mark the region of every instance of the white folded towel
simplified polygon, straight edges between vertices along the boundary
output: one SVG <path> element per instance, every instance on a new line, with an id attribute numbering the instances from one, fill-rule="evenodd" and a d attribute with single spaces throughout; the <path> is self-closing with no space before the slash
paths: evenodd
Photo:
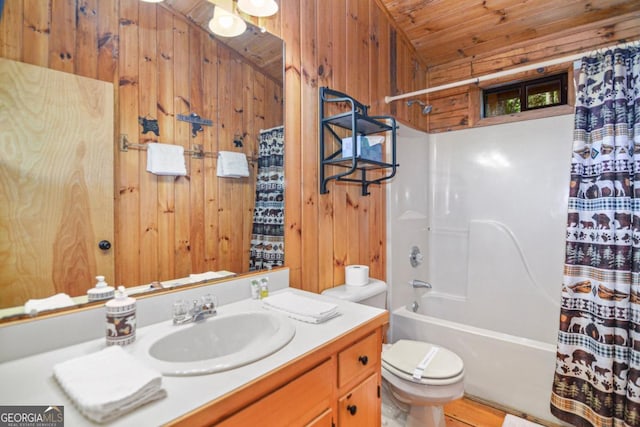
<path id="1" fill-rule="evenodd" d="M 225 277 L 225 276 L 212 271 L 196 274 L 190 274 L 188 279 L 184 280 L 189 282 L 190 283 L 196 283 L 201 281 L 210 280 L 217 278 Z"/>
<path id="2" fill-rule="evenodd" d="M 48 298 L 38 299 L 30 299 L 25 303 L 24 310 L 26 314 L 36 314 L 42 311 L 72 306 L 75 304 L 71 297 L 64 293 L 59 293 Z"/>
<path id="3" fill-rule="evenodd" d="M 275 310 L 283 313 L 295 319 L 310 323 L 321 323 L 340 315 L 335 304 L 318 301 L 314 299 L 298 295 L 291 292 L 283 292 L 265 298 L 262 300 L 264 308 Z"/>
<path id="4" fill-rule="evenodd" d="M 60 363 L 54 366 L 54 376 L 61 387 L 70 398 L 81 413 L 88 418 L 99 423 L 103 423 L 114 419 L 146 403 L 166 396 L 166 391 L 161 388 L 162 375 L 136 359 L 119 346 L 112 346 L 98 352 L 83 356 Z"/>
<path id="5" fill-rule="evenodd" d="M 218 153 L 217 166 L 217 177 L 228 177 L 233 178 L 248 177 L 249 173 L 248 162 L 245 154 L 241 153 L 225 151 L 221 151 Z"/>
<path id="6" fill-rule="evenodd" d="M 184 155 L 184 147 L 177 145 L 157 143 L 149 143 L 147 146 L 147 171 L 157 175 L 170 176 L 187 176 Z"/>

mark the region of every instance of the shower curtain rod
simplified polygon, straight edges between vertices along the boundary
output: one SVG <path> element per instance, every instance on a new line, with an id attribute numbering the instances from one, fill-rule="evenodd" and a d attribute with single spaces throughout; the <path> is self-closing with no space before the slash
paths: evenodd
<path id="1" fill-rule="evenodd" d="M 537 63 L 497 72 L 482 76 L 429 88 L 394 96 L 385 96 L 385 101 L 387 104 L 394 101 L 443 90 L 470 84 L 476 84 L 482 81 L 489 80 L 531 70 L 559 64 L 580 59 L 584 56 L 610 48 L 621 48 L 638 45 L 638 41 L 623 43 L 601 48 L 587 52 L 567 56 Z"/>

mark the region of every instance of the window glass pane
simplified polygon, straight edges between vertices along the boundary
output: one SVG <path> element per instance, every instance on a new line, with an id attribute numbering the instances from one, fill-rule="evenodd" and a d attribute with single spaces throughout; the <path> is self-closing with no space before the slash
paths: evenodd
<path id="1" fill-rule="evenodd" d="M 485 112 L 484 117 L 490 117 L 521 112 L 520 93 L 520 88 L 510 88 L 502 91 L 497 91 L 490 93 L 485 93 L 484 112 Z"/>
<path id="2" fill-rule="evenodd" d="M 527 109 L 536 108 L 560 104 L 561 100 L 561 80 L 553 80 L 536 84 L 531 84 L 526 86 L 527 98 Z"/>

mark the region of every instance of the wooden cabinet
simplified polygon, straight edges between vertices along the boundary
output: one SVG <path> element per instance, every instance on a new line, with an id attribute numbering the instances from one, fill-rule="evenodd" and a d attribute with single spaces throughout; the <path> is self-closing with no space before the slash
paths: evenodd
<path id="1" fill-rule="evenodd" d="M 213 426 L 228 427 L 263 426 L 267 427 L 294 426 L 326 427 L 359 426 L 373 427 L 381 425 L 381 363 L 382 335 L 384 326 L 388 323 L 388 313 L 385 312 L 359 327 L 270 373 L 249 383 L 235 392 L 207 404 L 195 411 L 173 421 L 168 425 L 177 426 Z"/>
<path id="2" fill-rule="evenodd" d="M 338 414 L 338 423 L 339 427 L 350 426 L 359 426 L 366 427 L 379 425 L 381 418 L 381 402 L 380 398 L 381 376 L 381 347 L 382 343 L 380 334 L 373 333 L 354 343 L 338 353 L 338 379 L 339 391 Z"/>
<path id="3" fill-rule="evenodd" d="M 371 375 L 365 380 L 339 399 L 338 420 L 339 427 L 367 427 L 380 425 L 381 420 L 380 407 L 381 403 L 379 394 L 380 380 L 377 375 Z"/>
<path id="4" fill-rule="evenodd" d="M 221 427 L 244 427 L 252 425 L 270 425 L 274 426 L 299 425 L 309 424 L 321 413 L 331 407 L 332 390 L 331 383 L 325 380 L 333 374 L 334 367 L 331 361 L 327 361 L 299 377 L 218 424 Z"/>
<path id="5" fill-rule="evenodd" d="M 338 353 L 338 387 L 346 387 L 352 381 L 356 381 L 365 377 L 372 373 L 371 366 L 380 366 L 381 348 L 381 344 L 376 333 L 373 333 Z"/>

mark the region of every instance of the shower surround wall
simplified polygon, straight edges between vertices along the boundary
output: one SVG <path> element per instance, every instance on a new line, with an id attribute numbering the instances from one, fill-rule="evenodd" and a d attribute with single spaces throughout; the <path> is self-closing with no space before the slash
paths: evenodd
<path id="1" fill-rule="evenodd" d="M 430 135 L 401 126 L 398 132 L 398 161 L 402 168 L 388 188 L 388 268 L 391 287 L 392 339 L 409 338 L 426 340 L 451 349 L 464 358 L 466 373 L 465 385 L 467 393 L 549 420 L 554 420 L 548 409 L 554 366 L 564 251 L 573 115 L 562 116 Z M 408 255 L 414 244 L 422 250 L 424 261 L 417 269 L 410 266 Z M 434 286 L 432 290 L 414 289 L 407 283 L 413 279 L 426 280 Z M 414 300 L 420 307 L 415 315 L 411 309 Z"/>

